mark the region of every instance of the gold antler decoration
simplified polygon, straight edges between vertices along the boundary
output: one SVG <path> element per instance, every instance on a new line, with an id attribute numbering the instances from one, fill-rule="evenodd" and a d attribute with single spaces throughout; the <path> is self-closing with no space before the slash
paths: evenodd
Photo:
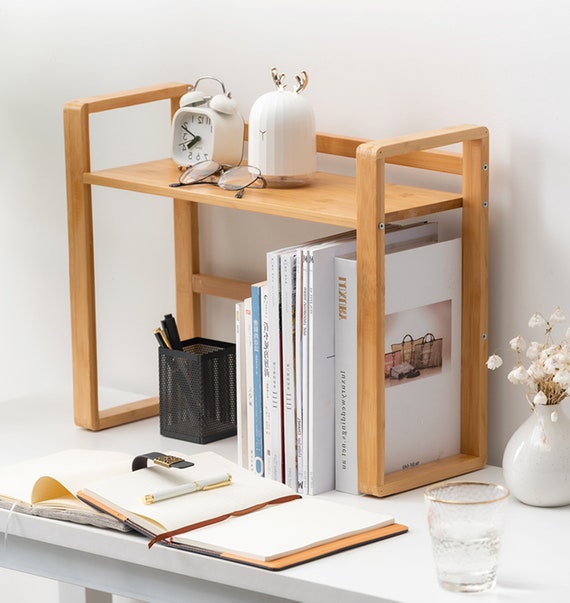
<path id="1" fill-rule="evenodd" d="M 295 78 L 297 82 L 297 84 L 295 88 L 295 93 L 299 93 L 305 89 L 307 87 L 309 79 L 308 75 L 306 71 L 302 71 L 300 75 L 296 75 Z"/>
<path id="2" fill-rule="evenodd" d="M 278 90 L 282 90 L 286 88 L 286 84 L 284 83 L 285 77 L 286 77 L 284 73 L 279 74 L 277 68 L 273 67 L 271 71 L 273 81 Z"/>

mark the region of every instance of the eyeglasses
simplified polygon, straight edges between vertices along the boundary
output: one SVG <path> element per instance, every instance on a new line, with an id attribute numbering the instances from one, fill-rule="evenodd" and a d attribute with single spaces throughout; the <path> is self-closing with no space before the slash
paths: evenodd
<path id="1" fill-rule="evenodd" d="M 258 188 L 265 188 L 267 184 L 259 169 L 251 166 L 241 166 L 233 167 L 222 165 L 217 162 L 208 160 L 197 163 L 183 171 L 180 176 L 178 182 L 170 184 L 171 187 L 177 187 L 198 184 L 213 184 L 225 190 L 237 191 L 235 198 L 242 198 L 245 189 L 249 187 Z M 258 185 L 254 186 L 257 181 Z"/>

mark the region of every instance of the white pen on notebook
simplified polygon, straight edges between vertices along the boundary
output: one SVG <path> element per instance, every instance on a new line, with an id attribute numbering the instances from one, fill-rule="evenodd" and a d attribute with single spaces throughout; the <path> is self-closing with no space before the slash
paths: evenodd
<path id="1" fill-rule="evenodd" d="M 208 490 L 229 485 L 231 484 L 232 477 L 228 472 L 222 474 L 213 476 L 199 480 L 146 495 L 142 498 L 145 504 L 151 504 L 179 496 L 195 492 Z"/>

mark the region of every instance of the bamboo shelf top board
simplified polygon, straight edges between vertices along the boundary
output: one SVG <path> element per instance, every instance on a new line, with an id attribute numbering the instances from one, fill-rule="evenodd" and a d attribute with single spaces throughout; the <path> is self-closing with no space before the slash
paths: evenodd
<path id="1" fill-rule="evenodd" d="M 173 188 L 168 185 L 178 180 L 179 170 L 170 158 L 151 162 L 84 173 L 84 183 L 213 205 L 352 228 L 356 228 L 356 179 L 352 177 L 319 172 L 309 185 L 297 188 L 247 189 L 242 199 L 236 199 L 234 193 L 211 185 L 196 185 L 180 188 Z M 385 194 L 385 220 L 390 221 L 416 217 L 462 207 L 462 196 L 455 193 L 395 184 L 387 184 Z"/>

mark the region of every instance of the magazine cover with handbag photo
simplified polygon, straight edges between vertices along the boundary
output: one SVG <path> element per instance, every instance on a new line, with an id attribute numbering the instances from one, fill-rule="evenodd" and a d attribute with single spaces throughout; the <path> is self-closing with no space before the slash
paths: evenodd
<path id="1" fill-rule="evenodd" d="M 404 469 L 457 454 L 460 449 L 461 270 L 461 239 L 455 239 L 386 256 L 385 369 L 385 406 L 386 418 L 385 441 L 385 471 L 389 472 Z"/>

